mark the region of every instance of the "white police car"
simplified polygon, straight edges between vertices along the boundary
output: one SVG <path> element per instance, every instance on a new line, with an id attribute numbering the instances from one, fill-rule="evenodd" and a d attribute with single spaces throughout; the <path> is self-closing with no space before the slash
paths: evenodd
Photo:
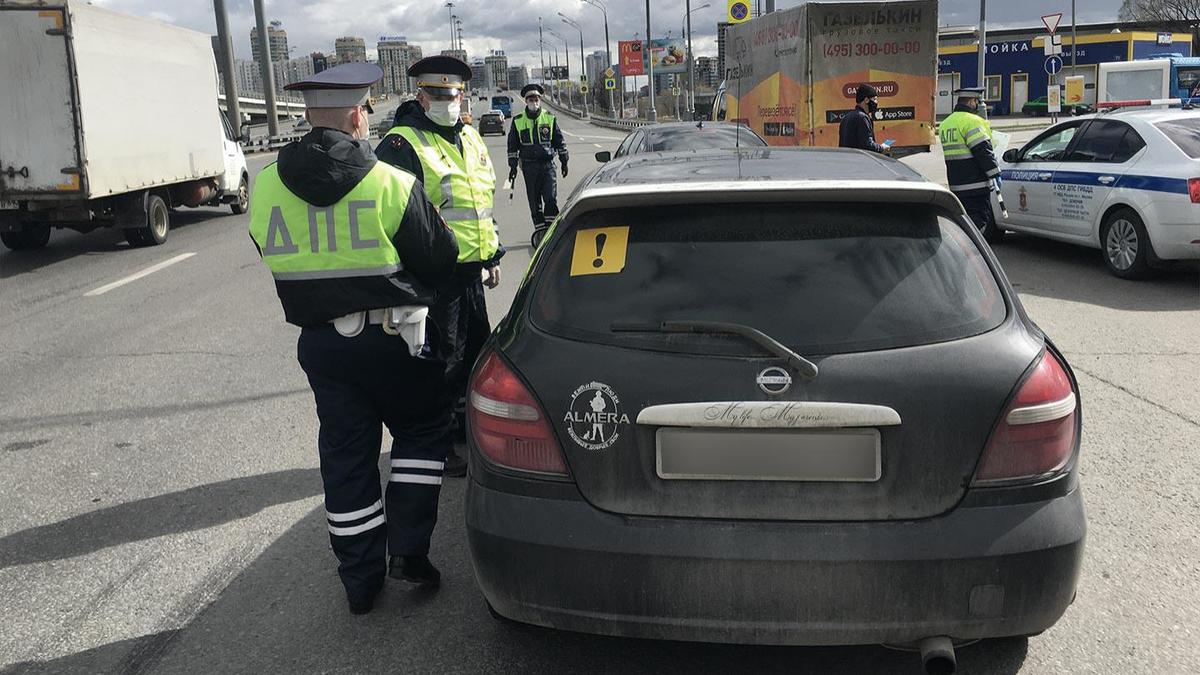
<path id="1" fill-rule="evenodd" d="M 1200 111 L 1165 109 L 1127 109 L 1071 119 L 1051 127 L 1021 148 L 1005 151 L 1002 162 L 1002 193 L 1010 214 L 1006 220 L 997 215 L 997 221 L 1005 229 L 1100 248 L 1111 273 L 1127 279 L 1143 277 L 1158 262 L 1172 260 L 1200 260 Z"/>

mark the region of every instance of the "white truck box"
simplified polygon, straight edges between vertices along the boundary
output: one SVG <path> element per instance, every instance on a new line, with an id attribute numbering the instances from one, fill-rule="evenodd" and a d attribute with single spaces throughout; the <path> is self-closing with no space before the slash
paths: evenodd
<path id="1" fill-rule="evenodd" d="M 1097 98 L 1099 102 L 1151 100 L 1170 98 L 1170 76 L 1171 62 L 1167 58 L 1124 62 L 1104 63 L 1099 66 Z"/>
<path id="2" fill-rule="evenodd" d="M 107 216 L 114 216 L 116 225 L 131 229 L 128 205 L 116 197 L 159 194 L 167 206 L 229 203 L 245 170 L 245 161 L 218 109 L 217 71 L 209 35 L 72 1 L 33 4 L 27 0 L 0 0 L 0 209 L 0 231 L 17 229 L 11 206 L 61 227 L 92 229 Z"/>

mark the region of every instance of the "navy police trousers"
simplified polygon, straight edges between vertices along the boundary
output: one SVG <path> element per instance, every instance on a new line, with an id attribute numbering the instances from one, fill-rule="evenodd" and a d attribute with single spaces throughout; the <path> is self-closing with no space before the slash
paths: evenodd
<path id="1" fill-rule="evenodd" d="M 357 337 L 343 337 L 330 326 L 303 328 L 298 341 L 298 359 L 307 376 L 314 395 L 320 427 L 318 443 L 330 542 L 339 562 L 338 571 L 350 602 L 370 599 L 384 584 L 388 555 L 427 555 L 436 521 L 444 461 L 450 446 L 451 407 L 443 360 L 412 357 L 403 338 L 385 334 L 379 325 L 368 325 Z M 385 424 L 394 440 L 390 452 L 390 471 L 385 495 L 378 470 L 383 428 Z"/>

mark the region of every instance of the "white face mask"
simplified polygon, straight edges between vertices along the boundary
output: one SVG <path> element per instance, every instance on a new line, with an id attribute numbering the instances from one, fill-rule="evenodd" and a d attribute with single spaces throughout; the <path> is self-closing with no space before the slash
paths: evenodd
<path id="1" fill-rule="evenodd" d="M 457 99 L 449 101 L 430 101 L 427 115 L 431 121 L 440 126 L 448 127 L 453 126 L 458 122 L 461 109 L 461 102 Z"/>
<path id="2" fill-rule="evenodd" d="M 527 107 L 530 112 L 536 112 L 540 111 L 541 106 L 539 101 L 537 102 L 527 102 Z"/>

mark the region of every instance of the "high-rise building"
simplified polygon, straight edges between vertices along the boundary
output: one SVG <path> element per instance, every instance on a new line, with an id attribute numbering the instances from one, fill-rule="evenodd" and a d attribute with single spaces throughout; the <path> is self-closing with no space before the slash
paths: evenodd
<path id="1" fill-rule="evenodd" d="M 472 72 L 472 78 L 470 83 L 470 87 L 482 89 L 490 89 L 492 86 L 489 76 L 489 70 L 487 65 L 483 59 L 477 59 L 469 64 Z"/>
<path id="2" fill-rule="evenodd" d="M 367 62 L 365 40 L 360 37 L 347 37 L 338 37 L 335 42 L 335 49 L 338 64 L 361 62 Z"/>
<path id="3" fill-rule="evenodd" d="M 287 31 L 282 29 L 279 21 L 273 21 L 267 28 L 268 39 L 270 47 L 270 61 L 287 61 L 289 53 Z M 254 60 L 259 60 L 260 54 L 257 30 L 252 27 L 250 32 L 251 52 Z"/>
<path id="4" fill-rule="evenodd" d="M 494 87 L 509 90 L 508 75 L 508 61 L 504 51 L 494 50 L 484 60 L 488 74 L 489 88 Z"/>
<path id="5" fill-rule="evenodd" d="M 235 60 L 234 71 L 240 95 L 261 95 L 262 90 L 261 73 L 259 65 L 255 60 Z"/>
<path id="6" fill-rule="evenodd" d="M 454 49 L 450 50 L 442 50 L 441 55 L 457 58 L 465 63 L 469 61 L 467 53 L 465 49 Z"/>
<path id="7" fill-rule="evenodd" d="M 586 74 L 589 82 L 596 83 L 601 81 L 605 71 L 609 65 L 608 57 L 606 51 L 597 50 L 585 58 Z"/>
<path id="8" fill-rule="evenodd" d="M 377 44 L 378 56 L 378 62 L 384 73 L 382 84 L 383 93 L 413 93 L 415 85 L 406 74 L 408 67 L 422 58 L 422 50 L 420 46 L 410 45 L 405 37 L 381 37 Z"/>
<path id="9" fill-rule="evenodd" d="M 725 80 L 727 47 L 726 40 L 726 32 L 731 24 L 727 22 L 718 22 L 717 26 L 718 58 L 717 56 L 718 78 L 718 82 Z"/>
<path id="10" fill-rule="evenodd" d="M 529 83 L 529 79 L 526 66 L 510 66 L 508 70 L 508 83 L 511 90 L 519 91 Z"/>
<path id="11" fill-rule="evenodd" d="M 697 89 L 704 88 L 715 89 L 720 81 L 718 73 L 718 61 L 715 57 L 704 56 L 695 58 L 695 81 Z"/>

